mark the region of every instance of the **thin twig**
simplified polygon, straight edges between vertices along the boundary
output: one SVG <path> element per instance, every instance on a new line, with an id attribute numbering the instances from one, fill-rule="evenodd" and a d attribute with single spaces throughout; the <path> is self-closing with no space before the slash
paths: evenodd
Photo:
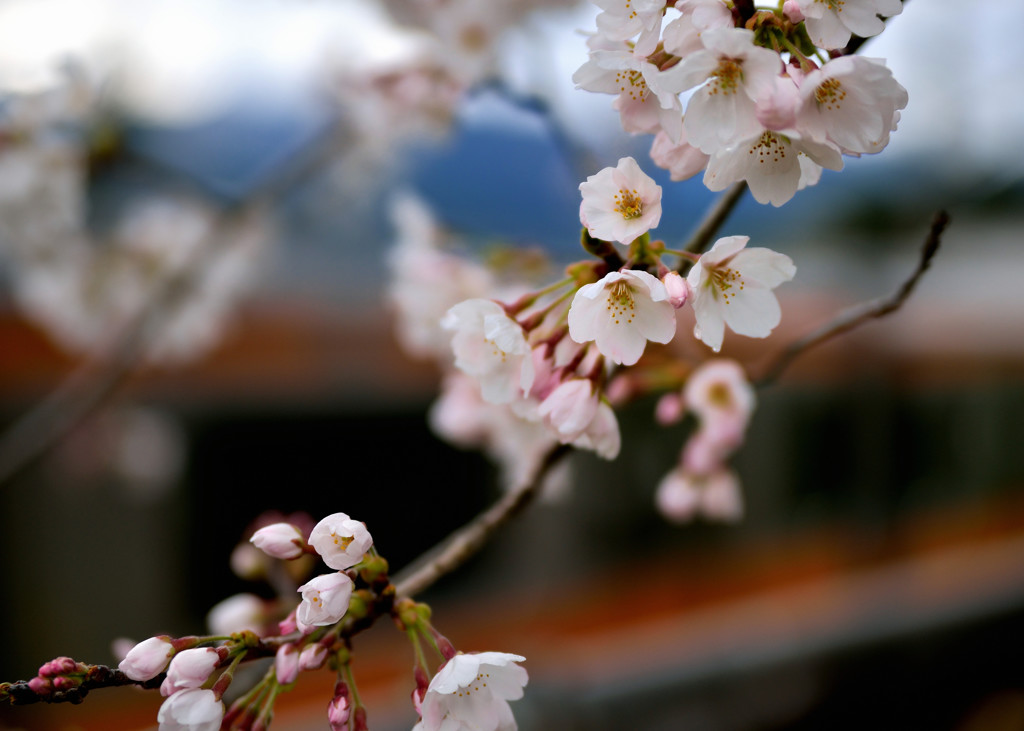
<path id="1" fill-rule="evenodd" d="M 700 254 L 707 248 L 713 238 L 735 207 L 747 189 L 747 184 L 744 180 L 735 184 L 721 197 L 717 200 L 714 206 L 703 219 L 700 226 L 687 243 L 683 250 L 691 253 Z"/>
<path id="2" fill-rule="evenodd" d="M 949 221 L 949 216 L 943 209 L 936 213 L 922 248 L 918 263 L 913 273 L 893 294 L 856 305 L 844 310 L 831 321 L 789 345 L 771 361 L 757 381 L 758 386 L 775 381 L 794 359 L 811 348 L 849 331 L 872 319 L 881 318 L 899 309 L 909 297 L 927 269 L 939 247 L 941 236 Z"/>
<path id="3" fill-rule="evenodd" d="M 453 571 L 478 552 L 495 532 L 529 504 L 536 497 L 551 468 L 561 460 L 572 448 L 567 445 L 558 445 L 549 451 L 529 481 L 507 493 L 496 503 L 450 535 L 395 578 L 396 593 L 399 598 L 418 595 L 444 576 Z"/>

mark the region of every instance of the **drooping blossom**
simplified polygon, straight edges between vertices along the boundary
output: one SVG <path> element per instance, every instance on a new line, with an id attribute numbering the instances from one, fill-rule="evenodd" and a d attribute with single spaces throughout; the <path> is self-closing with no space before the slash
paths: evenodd
<path id="1" fill-rule="evenodd" d="M 621 158 L 616 167 L 607 167 L 580 184 L 579 188 L 582 194 L 580 213 L 581 222 L 595 238 L 627 244 L 658 225 L 661 215 L 661 187 L 643 172 L 632 157 Z"/>
<path id="2" fill-rule="evenodd" d="M 167 669 L 167 674 L 160 688 L 160 693 L 166 697 L 185 689 L 198 688 L 205 683 L 221 661 L 222 657 L 220 652 L 215 648 L 208 647 L 182 650 L 173 657 Z"/>
<path id="3" fill-rule="evenodd" d="M 772 290 L 795 275 L 796 269 L 789 257 L 766 248 L 745 249 L 749 236 L 732 236 L 719 239 L 694 265 L 687 277 L 693 293 L 693 306 L 696 317 L 694 335 L 716 352 L 721 348 L 726 324 L 737 334 L 759 338 L 767 337 L 781 319 L 781 308 Z"/>
<path id="4" fill-rule="evenodd" d="M 275 655 L 274 666 L 276 679 L 282 685 L 287 685 L 293 682 L 297 679 L 300 668 L 300 654 L 294 643 L 284 643 L 278 649 Z"/>
<path id="5" fill-rule="evenodd" d="M 621 436 L 617 419 L 613 410 L 606 401 L 602 400 L 598 402 L 596 414 L 584 431 L 572 444 L 578 448 L 594 451 L 599 457 L 608 460 L 613 460 L 618 456 L 621 446 Z"/>
<path id="6" fill-rule="evenodd" d="M 219 731 L 225 708 L 212 690 L 194 688 L 175 693 L 165 700 L 158 712 L 159 731 Z"/>
<path id="7" fill-rule="evenodd" d="M 720 149 L 711 155 L 702 181 L 711 191 L 720 191 L 739 181 L 746 181 L 753 197 L 760 203 L 769 203 L 778 207 L 789 201 L 800 188 L 816 182 L 822 167 L 833 170 L 841 170 L 843 166 L 842 155 L 836 146 L 828 142 L 820 143 L 802 137 L 796 130 L 774 131 L 765 129 L 758 124 L 760 131 L 737 144 Z M 807 163 L 812 165 L 813 175 L 809 178 Z"/>
<path id="8" fill-rule="evenodd" d="M 844 47 L 849 41 L 852 33 L 865 38 L 879 34 L 884 28 L 884 23 L 878 16 L 889 17 L 900 14 L 902 10 L 902 2 L 898 0 L 796 0 L 800 13 L 804 16 L 805 24 L 808 34 L 815 45 L 831 50 Z"/>
<path id="9" fill-rule="evenodd" d="M 310 533 L 309 542 L 329 567 L 340 571 L 351 567 L 360 562 L 374 542 L 364 523 L 351 519 L 347 514 L 339 512 L 328 516 L 319 521 Z"/>
<path id="10" fill-rule="evenodd" d="M 118 669 L 134 681 L 146 681 L 152 679 L 164 671 L 175 652 L 173 645 L 161 637 L 152 637 L 135 645 L 119 664 Z"/>
<path id="11" fill-rule="evenodd" d="M 485 652 L 476 654 L 458 654 L 446 663 L 431 680 L 421 705 L 422 717 L 412 731 L 514 731 L 518 728 L 507 701 L 520 699 L 528 679 L 526 670 L 516 664 L 526 659 L 521 656 L 497 652 Z"/>
<path id="12" fill-rule="evenodd" d="M 675 309 L 669 301 L 665 286 L 656 278 L 645 271 L 635 270 L 625 270 L 609 273 L 599 281 L 581 287 L 574 297 L 568 316 L 569 336 L 579 344 L 594 340 L 598 351 L 617 364 L 632 365 L 639 361 L 648 340 L 666 344 L 674 337 L 676 326 Z"/>
<path id="13" fill-rule="evenodd" d="M 595 19 L 600 35 L 612 41 L 625 41 L 639 34 L 635 44 L 636 52 L 645 55 L 651 53 L 656 47 L 661 28 L 661 21 L 666 4 L 665 0 L 594 0 L 596 5 L 603 10 Z"/>
<path id="14" fill-rule="evenodd" d="M 703 426 L 726 431 L 744 431 L 756 404 L 756 395 L 742 367 L 731 359 L 715 358 L 705 362 L 691 373 L 684 386 L 683 397 L 686 408 L 697 416 Z"/>
<path id="15" fill-rule="evenodd" d="M 323 665 L 327 658 L 328 648 L 322 644 L 318 643 L 313 643 L 305 646 L 300 653 L 298 662 L 301 670 L 307 671 L 319 669 Z"/>
<path id="16" fill-rule="evenodd" d="M 729 7 L 720 0 L 679 0 L 674 6 L 681 14 L 666 25 L 662 34 L 664 47 L 666 51 L 682 58 L 704 48 L 701 38 L 702 32 L 716 28 L 733 27 L 733 18 Z"/>
<path id="17" fill-rule="evenodd" d="M 665 286 L 669 303 L 676 309 L 681 309 L 689 299 L 691 295 L 689 284 L 677 271 L 669 271 L 661 277 L 662 284 Z"/>
<path id="18" fill-rule="evenodd" d="M 581 436 L 596 416 L 599 399 L 594 383 L 590 379 L 580 378 L 572 378 L 565 381 L 551 392 L 539 405 L 539 414 L 556 434 L 560 442 L 569 443 Z"/>
<path id="19" fill-rule="evenodd" d="M 452 348 L 455 354 L 455 366 L 478 381 L 483 399 L 491 403 L 506 403 L 529 391 L 533 382 L 534 372 L 531 351 L 521 326 L 507 315 L 502 307 L 492 300 L 472 299 L 460 303 L 449 309 L 442 321 L 442 327 L 455 332 L 452 338 Z"/>
<path id="20" fill-rule="evenodd" d="M 655 165 L 669 171 L 671 180 L 676 182 L 688 179 L 705 169 L 709 160 L 710 156 L 689 143 L 684 131 L 678 142 L 674 142 L 664 131 L 655 134 L 649 154 Z"/>
<path id="21" fill-rule="evenodd" d="M 302 534 L 297 527 L 288 523 L 276 523 L 258 529 L 250 539 L 251 543 L 268 555 L 272 557 L 285 560 L 297 558 L 304 554 L 303 547 L 304 542 Z"/>
<path id="22" fill-rule="evenodd" d="M 353 588 L 353 581 L 344 573 L 336 572 L 315 577 L 298 588 L 302 596 L 302 600 L 296 612 L 296 619 L 299 629 L 306 631 L 311 627 L 331 625 L 340 620 L 347 611 Z"/>

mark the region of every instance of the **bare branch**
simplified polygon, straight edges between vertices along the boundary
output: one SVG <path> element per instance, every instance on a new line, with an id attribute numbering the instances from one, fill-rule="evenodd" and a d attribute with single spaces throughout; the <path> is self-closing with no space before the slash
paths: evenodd
<path id="1" fill-rule="evenodd" d="M 454 570 L 479 551 L 493 534 L 535 498 L 551 468 L 572 450 L 569 445 L 558 445 L 548 452 L 530 481 L 506 494 L 496 503 L 450 535 L 395 578 L 397 598 L 412 597 L 424 591 L 441 578 Z"/>
<path id="2" fill-rule="evenodd" d="M 936 213 L 927 236 L 923 244 L 917 266 L 912 274 L 893 294 L 856 305 L 841 312 L 830 322 L 792 343 L 770 361 L 757 381 L 757 385 L 764 385 L 777 379 L 793 360 L 806 351 L 841 334 L 845 333 L 871 320 L 883 317 L 899 309 L 910 296 L 918 282 L 930 265 L 932 259 L 939 248 L 941 236 L 950 220 L 946 211 L 941 210 Z"/>
<path id="3" fill-rule="evenodd" d="M 699 227 L 684 247 L 685 251 L 697 254 L 702 253 L 708 246 L 713 238 L 735 207 L 748 188 L 745 180 L 734 184 L 722 197 L 717 200 L 713 208 L 706 214 Z"/>

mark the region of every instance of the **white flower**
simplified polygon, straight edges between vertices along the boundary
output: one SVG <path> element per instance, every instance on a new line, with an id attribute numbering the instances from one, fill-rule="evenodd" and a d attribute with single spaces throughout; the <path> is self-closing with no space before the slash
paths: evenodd
<path id="1" fill-rule="evenodd" d="M 908 100 L 907 92 L 894 78 L 883 60 L 858 56 L 843 56 L 830 61 L 822 67 L 807 74 L 800 86 L 801 105 L 795 125 L 810 138 L 818 142 L 831 141 L 846 151 L 854 153 L 875 153 L 884 148 L 899 119 L 899 111 L 906 107 Z"/>
<path id="2" fill-rule="evenodd" d="M 805 25 L 812 42 L 816 45 L 830 50 L 844 47 L 849 41 L 852 33 L 862 37 L 868 37 L 876 35 L 884 29 L 884 23 L 878 16 L 890 17 L 902 12 L 902 4 L 900 0 L 797 0 L 798 7 L 805 19 Z"/>
<path id="3" fill-rule="evenodd" d="M 159 637 L 152 637 L 139 643 L 132 648 L 118 666 L 119 670 L 133 680 L 140 681 L 146 681 L 155 677 L 164 671 L 175 651 L 171 643 Z"/>
<path id="4" fill-rule="evenodd" d="M 185 689 L 198 688 L 204 684 L 221 661 L 220 653 L 214 648 L 207 647 L 183 650 L 174 656 L 167 670 L 167 675 L 160 688 L 162 696 L 169 696 Z"/>
<path id="5" fill-rule="evenodd" d="M 296 620 L 300 629 L 304 631 L 311 627 L 331 625 L 340 620 L 347 611 L 354 583 L 346 574 L 338 572 L 315 577 L 297 589 L 302 594 L 302 600 L 296 612 Z"/>
<path id="6" fill-rule="evenodd" d="M 720 239 L 701 257 L 687 275 L 693 294 L 693 306 L 696 317 L 695 336 L 716 352 L 721 348 L 726 324 L 737 334 L 759 338 L 766 337 L 781 319 L 781 311 L 777 299 L 771 290 L 795 276 L 795 267 L 789 257 L 765 248 L 744 249 L 750 237 L 733 236 Z"/>
<path id="7" fill-rule="evenodd" d="M 720 27 L 733 27 L 733 18 L 729 7 L 720 0 L 681 0 L 675 4 L 675 9 L 681 12 L 681 15 L 666 25 L 663 31 L 664 50 L 680 57 L 685 57 L 704 48 L 700 38 L 704 31 Z"/>
<path id="8" fill-rule="evenodd" d="M 598 282 L 585 285 L 576 293 L 568 314 L 569 336 L 579 344 L 594 340 L 599 351 L 615 363 L 632 366 L 640 359 L 648 340 L 666 344 L 674 336 L 676 325 L 675 309 L 668 300 L 668 294 L 664 286 L 658 279 L 646 272 L 637 270 L 625 270 L 608 274 Z"/>
<path id="9" fill-rule="evenodd" d="M 582 196 L 580 211 L 581 221 L 593 237 L 627 244 L 658 225 L 661 215 L 661 187 L 643 172 L 632 157 L 621 158 L 615 168 L 605 168 L 579 185 Z"/>
<path id="10" fill-rule="evenodd" d="M 475 378 L 480 384 L 482 397 L 489 403 L 506 403 L 528 392 L 533 383 L 534 369 L 530 348 L 520 325 L 506 315 L 505 310 L 495 302 L 482 299 L 469 299 L 449 309 L 442 321 L 442 328 L 455 331 L 452 341 L 456 367 Z"/>
<path id="11" fill-rule="evenodd" d="M 196 689 L 183 690 L 168 697 L 161 706 L 158 712 L 159 731 L 219 731 L 224 712 L 223 703 L 217 698 L 212 690 Z"/>
<path id="12" fill-rule="evenodd" d="M 458 654 L 446 663 L 431 680 L 422 703 L 422 718 L 413 731 L 514 731 L 518 728 L 507 701 L 520 699 L 528 679 L 526 670 L 514 663 L 525 661 L 525 657 L 499 652 L 486 652 L 475 654 Z"/>
<path id="13" fill-rule="evenodd" d="M 750 136 L 760 128 L 755 115 L 755 101 L 770 89 L 782 67 L 782 61 L 777 53 L 755 45 L 753 31 L 735 28 L 712 28 L 701 35 L 705 48 L 686 57 L 676 66 L 665 72 L 666 82 L 677 88 L 686 89 L 708 81 L 693 94 L 687 106 L 684 127 L 690 143 L 710 155 L 723 146 L 731 145 Z"/>
<path id="14" fill-rule="evenodd" d="M 340 571 L 351 567 L 360 562 L 373 543 L 372 538 L 364 523 L 351 519 L 347 514 L 339 512 L 325 517 L 312 529 L 308 542 L 320 555 L 327 566 Z"/>
<path id="15" fill-rule="evenodd" d="M 841 152 L 832 143 L 818 143 L 801 137 L 796 131 L 775 132 L 761 128 L 760 133 L 733 146 L 720 149 L 710 157 L 703 181 L 711 191 L 721 191 L 733 183 L 745 180 L 754 198 L 760 203 L 770 203 L 777 207 L 790 200 L 798 189 L 816 182 L 822 166 L 836 171 L 843 168 Z"/>
<path id="16" fill-rule="evenodd" d="M 272 557 L 287 560 L 297 558 L 303 554 L 303 537 L 301 532 L 293 525 L 286 523 L 276 523 L 256 530 L 250 539 L 250 542 L 265 553 Z"/>

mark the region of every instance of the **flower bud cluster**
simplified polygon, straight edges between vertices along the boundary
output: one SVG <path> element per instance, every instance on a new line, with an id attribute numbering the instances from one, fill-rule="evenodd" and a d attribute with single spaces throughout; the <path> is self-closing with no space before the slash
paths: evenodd
<path id="1" fill-rule="evenodd" d="M 590 57 L 572 77 L 579 89 L 617 95 L 614 103 L 627 133 L 656 135 L 650 153 L 654 163 L 671 171 L 673 181 L 685 179 L 703 170 L 705 186 L 716 191 L 745 180 L 757 201 L 781 206 L 799 189 L 817 183 L 823 168 L 841 170 L 843 154 L 856 156 L 882 151 L 908 100 L 906 91 L 894 79 L 883 60 L 841 55 L 853 32 L 862 37 L 878 34 L 885 26 L 878 16 L 898 15 L 903 7 L 899 0 L 847 0 L 839 4 L 817 0 L 790 0 L 782 8 L 756 11 L 748 18 L 722 0 L 681 0 L 670 5 L 662 0 L 601 0 L 596 34 L 589 38 Z M 679 95 L 692 90 L 684 111 Z"/>

